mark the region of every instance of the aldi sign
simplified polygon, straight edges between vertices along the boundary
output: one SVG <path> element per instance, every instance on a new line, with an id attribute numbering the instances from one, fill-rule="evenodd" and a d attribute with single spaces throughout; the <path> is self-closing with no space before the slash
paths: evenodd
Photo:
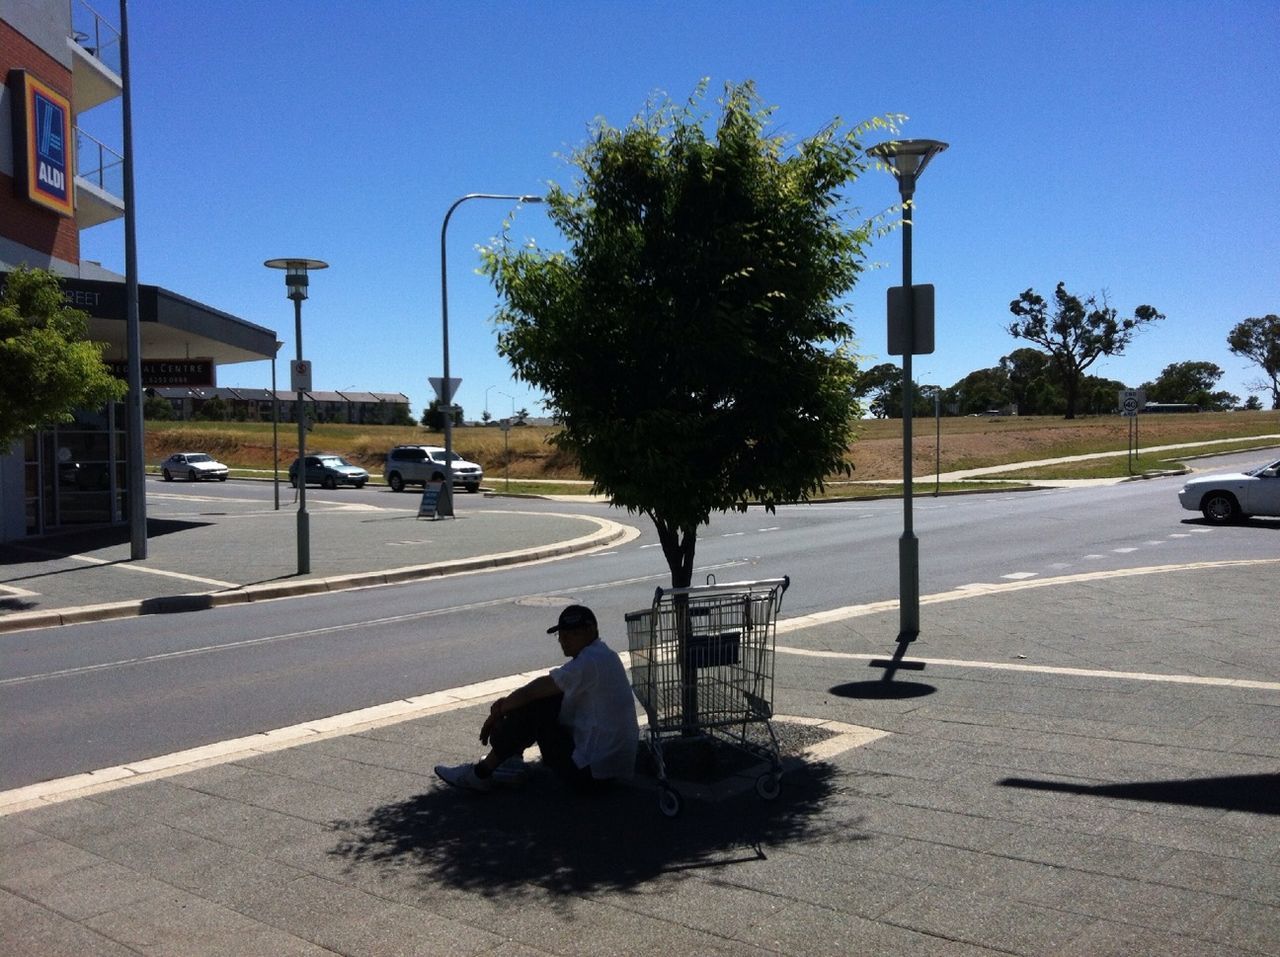
<path id="1" fill-rule="evenodd" d="M 69 100 L 25 71 L 11 71 L 10 77 L 15 129 L 20 131 L 19 181 L 27 199 L 64 216 L 74 216 L 72 136 L 72 118 Z"/>

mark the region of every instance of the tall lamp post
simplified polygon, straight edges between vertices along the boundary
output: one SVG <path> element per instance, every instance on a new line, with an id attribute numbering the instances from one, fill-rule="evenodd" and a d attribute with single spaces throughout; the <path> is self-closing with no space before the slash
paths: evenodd
<path id="1" fill-rule="evenodd" d="M 299 506 L 297 516 L 297 556 L 298 574 L 308 574 L 310 570 L 310 549 L 309 518 L 306 508 L 305 440 L 306 428 L 303 394 L 310 389 L 310 368 L 303 361 L 301 304 L 307 297 L 308 271 L 329 268 L 326 262 L 312 259 L 285 258 L 268 260 L 263 263 L 268 268 L 286 270 L 287 297 L 294 302 L 296 355 L 291 371 L 291 385 L 295 392 L 298 429 L 298 466 L 296 474 Z"/>
<path id="2" fill-rule="evenodd" d="M 904 528 L 899 544 L 900 588 L 900 631 L 898 640 L 904 644 L 915 640 L 919 633 L 919 559 L 918 542 L 913 529 L 912 468 L 912 415 L 913 409 L 912 356 L 916 348 L 914 297 L 912 289 L 912 224 L 916 181 L 933 157 L 948 148 L 948 144 L 934 140 L 917 139 L 887 142 L 870 148 L 868 154 L 883 160 L 897 179 L 903 208 L 903 287 L 909 306 L 904 329 L 905 341 L 903 352 L 903 428 Z"/>
<path id="3" fill-rule="evenodd" d="M 451 216 L 458 206 L 467 201 L 477 199 L 503 200 L 526 204 L 543 203 L 543 197 L 534 195 L 497 194 L 485 193 L 470 193 L 459 198 L 449 207 L 444 217 L 441 232 L 442 335 L 443 361 L 443 380 L 440 401 L 444 417 L 445 463 L 444 493 L 451 497 L 453 487 L 452 450 L 453 386 L 450 377 L 447 280 L 447 230 Z"/>
<path id="4" fill-rule="evenodd" d="M 271 386 L 273 438 L 273 470 L 274 510 L 279 510 L 280 506 L 279 491 L 279 477 L 278 473 L 279 459 L 278 427 L 279 421 L 279 409 L 276 374 L 276 366 L 278 353 L 284 343 L 278 339 L 275 343 L 275 352 L 272 358 L 272 382 Z"/>

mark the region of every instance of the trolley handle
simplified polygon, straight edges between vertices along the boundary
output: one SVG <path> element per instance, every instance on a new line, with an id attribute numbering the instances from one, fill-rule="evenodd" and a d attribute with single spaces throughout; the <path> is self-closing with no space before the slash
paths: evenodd
<path id="1" fill-rule="evenodd" d="M 687 595 L 704 594 L 708 592 L 719 592 L 771 588 L 779 588 L 781 593 L 785 593 L 790 584 L 790 576 L 778 578 L 731 582 L 668 588 L 656 587 L 653 601 L 656 606 L 665 595 Z"/>

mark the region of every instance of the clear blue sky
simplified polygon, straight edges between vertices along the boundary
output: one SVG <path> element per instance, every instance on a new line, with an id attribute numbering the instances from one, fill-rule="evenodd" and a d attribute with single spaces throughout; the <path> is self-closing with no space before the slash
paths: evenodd
<path id="1" fill-rule="evenodd" d="M 1022 345 L 1007 335 L 1008 303 L 1029 286 L 1048 297 L 1060 279 L 1075 293 L 1105 292 L 1122 314 L 1148 302 L 1168 317 L 1142 333 L 1123 358 L 1100 361 L 1091 371 L 1136 386 L 1173 361 L 1206 360 L 1226 370 L 1220 386 L 1245 397 L 1262 373 L 1227 351 L 1226 332 L 1242 318 L 1280 311 L 1280 3 L 1254 2 L 757 2 L 372 2 L 228 0 L 205 5 L 131 0 L 130 13 L 140 277 L 278 332 L 284 360 L 294 355 L 293 315 L 280 275 L 261 266 L 268 257 L 300 256 L 327 260 L 332 268 L 315 276 L 303 312 L 305 353 L 315 367 L 315 388 L 404 392 L 417 416 L 432 396 L 426 378 L 441 375 L 440 230 L 448 205 L 467 192 L 535 193 L 572 177 L 560 155 L 583 142 L 594 116 L 622 126 L 656 90 L 683 100 L 705 75 L 716 92 L 726 81 L 755 80 L 781 130 L 803 138 L 837 115 L 849 123 L 890 111 L 909 115 L 903 135 L 950 142 L 919 181 L 913 278 L 937 286 L 937 350 L 914 361 L 917 381 L 947 386 Z M 464 380 L 458 398 L 469 419 L 523 408 L 540 415 L 539 397 L 513 378 L 494 348 L 494 291 L 476 271 L 476 248 L 497 233 L 510 205 L 477 201 L 462 205 L 448 227 L 451 371 Z M 886 361 L 885 287 L 901 282 L 900 239 L 895 233 L 871 251 L 883 268 L 866 275 L 849 301 L 865 365 Z M 898 200 L 892 176 L 873 170 L 848 188 L 850 203 L 873 215 Z M 123 272 L 123 229 L 117 222 L 84 233 L 82 255 Z M 512 233 L 554 247 L 558 240 L 539 206 L 519 210 Z M 222 367 L 219 385 L 270 385 L 268 362 Z"/>

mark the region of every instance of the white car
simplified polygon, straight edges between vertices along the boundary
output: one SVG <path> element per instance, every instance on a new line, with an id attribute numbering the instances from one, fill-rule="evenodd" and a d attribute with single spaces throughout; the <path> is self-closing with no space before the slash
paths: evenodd
<path id="1" fill-rule="evenodd" d="M 165 481 L 171 481 L 176 477 L 186 478 L 192 481 L 211 480 L 226 481 L 229 471 L 227 466 L 215 460 L 208 453 L 196 452 L 178 452 L 169 456 L 160 466 L 161 474 Z"/>
<path id="2" fill-rule="evenodd" d="M 1193 478 L 1187 481 L 1178 494 L 1182 507 L 1189 510 L 1200 511 L 1209 522 L 1216 524 L 1227 524 L 1255 515 L 1280 516 L 1280 459 L 1246 472 L 1222 473 Z"/>
<path id="3" fill-rule="evenodd" d="M 443 481 L 447 459 L 445 449 L 436 446 L 403 445 L 392 448 L 387 454 L 384 469 L 384 474 L 388 484 L 394 492 L 401 492 L 409 484 L 423 485 L 430 481 Z M 463 486 L 470 493 L 479 492 L 484 475 L 481 465 L 462 459 L 455 451 L 452 455 L 452 475 L 454 484 Z"/>

